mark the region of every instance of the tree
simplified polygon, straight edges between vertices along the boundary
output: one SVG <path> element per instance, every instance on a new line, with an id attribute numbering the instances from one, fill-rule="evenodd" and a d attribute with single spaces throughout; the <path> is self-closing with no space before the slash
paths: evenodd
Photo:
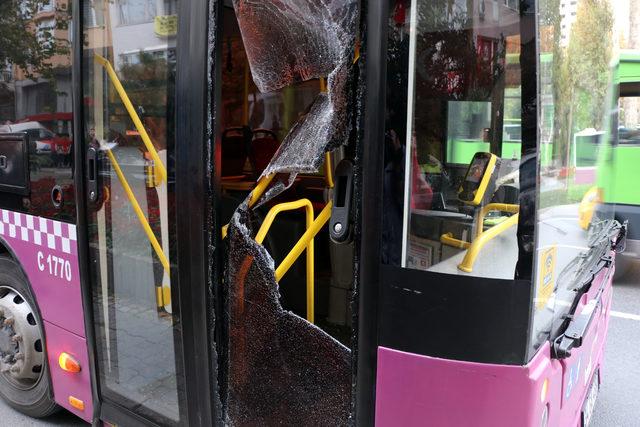
<path id="1" fill-rule="evenodd" d="M 554 157 L 561 161 L 561 166 L 569 165 L 570 142 L 574 131 L 590 127 L 601 128 L 606 111 L 606 98 L 610 83 L 611 71 L 610 66 L 612 47 L 613 16 L 609 0 L 582 0 L 579 4 L 575 21 L 572 27 L 567 48 L 563 47 L 559 39 L 561 18 L 558 13 L 555 20 L 554 61 L 553 79 L 554 107 Z"/>
<path id="2" fill-rule="evenodd" d="M 38 27 L 36 23 L 39 14 L 50 4 L 50 0 L 0 0 L 0 54 L 0 64 L 9 64 L 17 66 L 26 73 L 27 78 L 41 77 L 46 78 L 51 76 L 53 69 L 50 61 L 54 56 L 68 54 L 69 50 L 68 40 L 55 38 L 55 30 L 67 30 L 71 12 L 64 2 L 60 8 L 55 8 L 55 27 Z"/>

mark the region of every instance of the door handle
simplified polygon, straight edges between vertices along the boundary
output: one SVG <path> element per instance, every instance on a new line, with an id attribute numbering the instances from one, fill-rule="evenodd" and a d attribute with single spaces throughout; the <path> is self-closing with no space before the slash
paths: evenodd
<path id="1" fill-rule="evenodd" d="M 87 151 L 86 161 L 87 169 L 87 196 L 90 202 L 94 203 L 98 201 L 99 196 L 98 185 L 98 176 L 99 172 L 98 163 L 98 150 L 94 147 L 89 147 Z"/>
<path id="2" fill-rule="evenodd" d="M 353 164 L 350 160 L 344 159 L 337 166 L 334 175 L 333 205 L 330 223 L 330 236 L 333 241 L 337 243 L 348 243 L 351 237 L 351 212 L 353 193 Z"/>

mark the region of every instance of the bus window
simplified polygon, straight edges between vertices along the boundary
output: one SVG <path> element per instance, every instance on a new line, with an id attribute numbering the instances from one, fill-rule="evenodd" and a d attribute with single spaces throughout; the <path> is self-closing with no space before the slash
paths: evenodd
<path id="1" fill-rule="evenodd" d="M 513 280 L 518 256 L 516 232 L 518 222 L 520 181 L 519 174 L 522 147 L 521 128 L 520 15 L 518 9 L 501 2 L 482 3 L 454 1 L 392 1 L 389 46 L 387 93 L 395 94 L 388 99 L 385 142 L 384 201 L 385 209 L 382 256 L 383 263 L 427 271 Z"/>
<path id="2" fill-rule="evenodd" d="M 576 303 L 575 297 L 602 261 L 592 255 L 599 253 L 602 246 L 609 245 L 614 206 L 603 204 L 611 191 L 612 169 L 611 132 L 617 124 L 613 122 L 610 112 L 616 109 L 617 93 L 612 87 L 617 37 L 614 33 L 617 2 L 580 0 L 564 6 L 550 0 L 544 0 L 539 4 L 538 28 L 540 43 L 539 51 L 540 147 L 538 198 L 534 271 L 534 311 L 533 340 L 534 350 L 549 334 L 553 337 L 562 326 L 566 316 Z"/>
<path id="3" fill-rule="evenodd" d="M 225 297 L 226 339 L 219 343 L 225 381 L 221 393 L 226 419 L 233 425 L 348 425 L 351 406 L 351 301 L 354 273 L 353 243 L 331 241 L 326 226 L 332 207 L 329 195 L 334 184 L 331 175 L 318 175 L 321 166 L 354 154 L 345 146 L 349 140 L 350 75 L 354 61 L 357 9 L 355 1 L 305 0 L 284 3 L 273 0 L 259 2 L 234 0 L 233 9 L 225 7 L 222 45 L 227 48 L 222 69 L 222 97 L 223 108 L 217 140 L 220 154 L 222 220 L 229 223 L 225 237 L 225 275 L 221 292 Z M 291 263 L 292 249 L 300 241 L 305 253 Z M 301 239 L 319 225 L 310 244 Z M 272 402 L 264 396 L 278 396 Z M 271 224 L 263 234 L 265 224 Z"/>
<path id="4" fill-rule="evenodd" d="M 85 3 L 84 15 L 94 17 L 83 23 L 83 51 L 84 149 L 87 153 L 89 214 L 88 219 L 93 308 L 96 336 L 96 355 L 101 395 L 109 401 L 142 415 L 157 424 L 176 425 L 185 418 L 181 350 L 180 315 L 175 303 L 177 296 L 175 251 L 174 155 L 175 151 L 175 89 L 177 16 L 160 8 L 161 2 L 141 0 L 134 2 L 93 1 Z"/>

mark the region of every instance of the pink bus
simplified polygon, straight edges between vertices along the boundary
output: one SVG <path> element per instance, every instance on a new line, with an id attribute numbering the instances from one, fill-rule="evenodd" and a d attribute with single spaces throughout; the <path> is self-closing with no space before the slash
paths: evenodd
<path id="1" fill-rule="evenodd" d="M 617 2 L 393 0 L 236 0 L 189 2 L 141 0 L 127 2 L 56 0 L 45 29 L 39 5 L 20 0 L 3 12 L 16 15 L 16 53 L 11 58 L 11 90 L 0 89 L 0 123 L 16 123 L 20 117 L 65 118 L 72 103 L 73 161 L 60 161 L 55 150 L 37 150 L 32 134 L 8 128 L 0 133 L 0 398 L 31 417 L 44 417 L 64 408 L 92 425 L 545 426 L 589 426 L 601 383 L 607 379 L 604 359 L 616 254 L 624 249 L 626 226 L 617 222 L 595 178 L 586 184 L 568 173 L 573 136 L 581 129 L 593 128 L 602 136 L 589 171 L 611 169 L 609 118 L 616 92 L 609 63 L 616 50 Z M 54 33 L 56 49 L 42 31 Z M 521 133 L 508 132 L 518 122 Z"/>

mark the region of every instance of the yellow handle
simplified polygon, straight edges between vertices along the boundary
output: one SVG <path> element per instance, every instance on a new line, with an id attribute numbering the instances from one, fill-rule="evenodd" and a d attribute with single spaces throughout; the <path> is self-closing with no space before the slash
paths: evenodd
<path id="1" fill-rule="evenodd" d="M 482 233 L 478 235 L 468 249 L 462 262 L 458 265 L 458 269 L 465 272 L 470 273 L 472 272 L 475 261 L 481 249 L 491 240 L 504 231 L 517 224 L 518 222 L 519 214 L 514 214 L 506 220 Z"/>
<path id="2" fill-rule="evenodd" d="M 515 214 L 519 212 L 519 205 L 515 204 L 494 203 L 490 203 L 485 206 L 481 208 L 477 221 L 476 233 L 476 237 L 483 233 L 484 227 L 484 221 L 486 216 L 488 212 L 493 211 L 497 211 Z"/>
<path id="3" fill-rule="evenodd" d="M 108 156 L 120 182 L 128 198 L 131 203 L 141 225 L 151 244 L 163 267 L 168 274 L 170 270 L 169 263 L 157 239 L 150 226 L 148 221 L 143 212 L 128 182 L 111 150 L 106 150 Z"/>
<path id="4" fill-rule="evenodd" d="M 270 209 L 255 238 L 257 243 L 262 244 L 271 226 L 275 220 L 277 215 L 285 211 L 297 210 L 304 207 L 306 212 L 306 229 L 311 228 L 314 222 L 314 214 L 312 202 L 307 199 L 303 199 L 292 202 L 282 203 L 277 205 Z M 307 320 L 314 324 L 314 294 L 314 241 L 315 233 L 311 238 L 307 240 L 305 245 L 306 251 L 306 288 L 307 310 Z M 279 282 L 282 276 L 278 277 L 276 269 L 276 280 Z M 290 262 L 291 266 L 295 260 Z M 286 257 L 283 264 L 287 259 Z"/>
<path id="5" fill-rule="evenodd" d="M 276 280 L 279 281 L 290 268 L 297 259 L 308 244 L 308 242 L 314 238 L 331 217 L 332 201 L 329 201 L 318 216 L 289 253 L 275 271 Z"/>
<path id="6" fill-rule="evenodd" d="M 162 182 L 167 182 L 167 174 L 166 169 L 153 145 L 151 140 L 126 92 L 116 74 L 110 62 L 105 58 L 96 54 L 95 57 L 95 61 L 101 65 L 106 71 L 121 100 L 141 137 L 146 148 L 151 155 L 154 162 L 158 169 L 158 173 Z"/>
<path id="7" fill-rule="evenodd" d="M 440 238 L 441 243 L 449 246 L 461 249 L 468 249 L 471 244 L 471 243 L 454 238 L 452 233 L 445 233 L 447 234 L 443 234 Z"/>

